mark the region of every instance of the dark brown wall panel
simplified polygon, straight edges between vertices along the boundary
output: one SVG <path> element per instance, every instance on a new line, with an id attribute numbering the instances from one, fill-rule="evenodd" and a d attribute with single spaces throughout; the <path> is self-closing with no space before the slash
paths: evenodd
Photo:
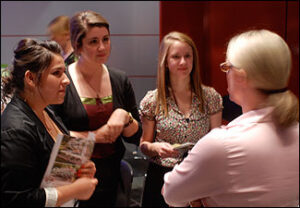
<path id="1" fill-rule="evenodd" d="M 287 42 L 289 45 L 291 49 L 293 61 L 293 66 L 291 74 L 290 82 L 289 83 L 289 87 L 298 97 L 299 99 L 299 1 L 295 2 L 288 1 L 287 14 L 287 25 L 286 23 L 287 31 L 286 29 Z"/>
<path id="2" fill-rule="evenodd" d="M 205 56 L 206 58 L 205 51 L 205 43 L 206 37 L 205 26 L 203 25 L 204 21 L 204 14 L 207 2 L 203 1 L 161 1 L 160 4 L 160 40 L 163 36 L 172 31 L 177 31 L 182 32 L 188 34 L 192 38 L 196 45 L 198 50 L 200 62 L 200 67 L 202 68 L 201 73 L 203 81 L 207 83 L 208 77 L 206 77 L 205 68 Z"/>
<path id="3" fill-rule="evenodd" d="M 162 1 L 160 4 L 160 37 L 173 30 L 184 32 L 191 36 L 197 45 L 200 58 L 202 73 L 202 78 L 204 83 L 214 87 L 223 96 L 227 94 L 227 86 L 225 74 L 219 70 L 219 64 L 225 60 L 226 45 L 230 38 L 236 34 L 251 29 L 260 29 L 264 28 L 274 31 L 286 39 L 293 53 L 293 67 L 292 76 L 289 87 L 299 96 L 299 10 L 299 1 L 292 2 L 290 1 L 203 1 L 199 2 L 195 1 Z"/>

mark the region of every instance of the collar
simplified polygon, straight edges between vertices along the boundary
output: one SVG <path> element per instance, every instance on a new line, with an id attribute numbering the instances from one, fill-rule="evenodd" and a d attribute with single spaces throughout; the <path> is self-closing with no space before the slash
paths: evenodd
<path id="1" fill-rule="evenodd" d="M 272 120 L 270 116 L 267 116 L 273 111 L 274 107 L 264 107 L 266 108 L 256 109 L 258 110 L 253 110 L 243 114 L 232 121 L 225 127 L 228 128 L 229 128 L 246 124 L 253 123 L 262 123 L 269 122 Z"/>

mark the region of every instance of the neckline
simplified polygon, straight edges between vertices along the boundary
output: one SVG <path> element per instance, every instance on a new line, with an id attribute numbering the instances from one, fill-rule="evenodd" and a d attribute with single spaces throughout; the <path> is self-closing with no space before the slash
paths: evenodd
<path id="1" fill-rule="evenodd" d="M 193 96 L 193 93 L 191 89 L 190 93 L 191 91 L 191 97 L 189 109 L 188 116 L 185 115 L 179 108 L 179 107 L 175 94 L 172 89 L 170 89 L 172 96 L 173 100 L 178 111 L 183 115 L 184 119 L 189 119 L 191 117 L 192 113 Z"/>
<path id="2" fill-rule="evenodd" d="M 72 70 L 76 70 L 77 61 L 73 63 L 74 64 L 69 65 L 66 71 L 67 75 L 69 75 L 70 83 L 71 81 L 70 85 L 73 86 L 79 99 L 81 99 L 81 96 L 80 96 L 78 91 L 76 87 L 70 72 L 70 67 Z M 102 99 L 101 98 L 95 89 L 88 83 L 84 77 L 84 76 L 81 75 L 84 80 L 89 88 L 93 91 L 96 96 L 96 98 Z M 102 70 L 106 71 L 107 72 L 109 81 L 111 82 L 111 76 L 109 71 L 106 65 L 104 64 L 102 64 Z M 71 73 L 76 76 L 73 78 L 77 79 L 77 75 L 75 71 L 74 73 Z"/>
<path id="3" fill-rule="evenodd" d="M 45 121 L 41 120 L 47 131 L 54 141 L 56 141 L 56 138 L 58 134 L 62 134 L 62 133 L 58 127 L 48 114 L 45 110 L 43 110 L 44 120 Z"/>

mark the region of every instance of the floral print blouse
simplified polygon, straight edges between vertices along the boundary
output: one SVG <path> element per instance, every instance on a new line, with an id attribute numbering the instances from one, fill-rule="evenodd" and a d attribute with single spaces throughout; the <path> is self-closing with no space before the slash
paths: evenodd
<path id="1" fill-rule="evenodd" d="M 210 130 L 210 115 L 217 113 L 223 109 L 222 98 L 221 96 L 214 88 L 202 85 L 205 103 L 204 106 L 204 113 L 201 113 L 199 109 L 200 100 L 194 95 L 192 100 L 191 113 L 189 119 L 185 118 L 184 114 L 180 112 L 173 97 L 167 97 L 167 103 L 169 111 L 168 113 L 168 117 L 165 117 L 161 111 L 156 116 L 155 114 L 157 89 L 149 91 L 147 93 L 140 103 L 140 115 L 156 122 L 156 132 L 154 142 L 167 142 L 171 144 L 171 145 L 177 143 L 181 144 L 186 142 L 190 142 L 195 143 L 202 137 L 207 134 Z M 158 155 L 149 159 L 153 162 L 166 167 L 173 167 L 182 160 L 181 156 L 174 158 L 169 157 L 167 158 L 160 158 Z"/>

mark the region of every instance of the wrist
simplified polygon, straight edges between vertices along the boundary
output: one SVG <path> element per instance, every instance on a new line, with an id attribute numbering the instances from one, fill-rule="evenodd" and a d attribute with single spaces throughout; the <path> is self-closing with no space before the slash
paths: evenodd
<path id="1" fill-rule="evenodd" d="M 157 146 L 157 142 L 153 142 L 149 144 L 148 149 L 153 153 L 151 154 L 158 155 L 158 151 L 159 153 Z"/>
<path id="2" fill-rule="evenodd" d="M 129 111 L 128 113 L 129 119 L 127 123 L 125 125 L 124 123 L 124 128 L 128 127 L 129 126 L 133 123 L 133 118 L 131 113 Z"/>
<path id="3" fill-rule="evenodd" d="M 46 188 L 44 188 L 46 197 L 45 207 L 55 207 L 57 203 L 58 197 L 58 192 L 56 188 L 48 187 Z"/>

